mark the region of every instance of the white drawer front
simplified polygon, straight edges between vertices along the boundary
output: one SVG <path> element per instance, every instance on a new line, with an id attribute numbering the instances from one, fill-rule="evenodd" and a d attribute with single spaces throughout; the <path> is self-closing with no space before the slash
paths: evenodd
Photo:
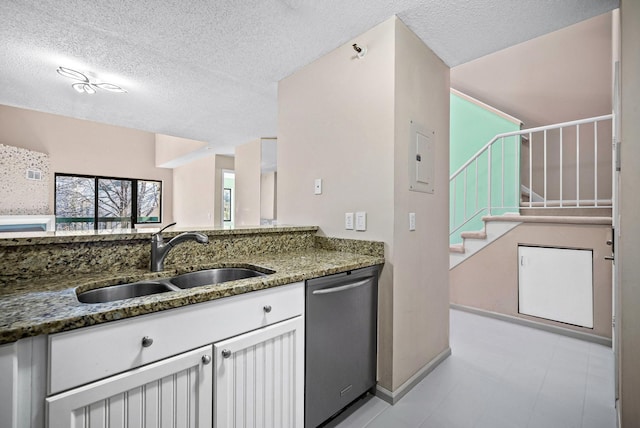
<path id="1" fill-rule="evenodd" d="M 244 294 L 147 315 L 56 334 L 49 336 L 49 394 L 53 394 L 140 366 L 192 349 L 224 339 L 299 315 L 304 312 L 304 283 L 288 285 Z M 149 346 L 142 346 L 145 336 L 153 341 Z M 268 313 L 265 309 L 266 305 L 271 308 Z"/>

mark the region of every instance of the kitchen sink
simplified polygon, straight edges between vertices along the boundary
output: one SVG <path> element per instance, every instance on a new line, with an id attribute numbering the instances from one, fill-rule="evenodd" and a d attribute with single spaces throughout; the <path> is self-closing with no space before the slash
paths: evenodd
<path id="1" fill-rule="evenodd" d="M 170 279 L 169 282 L 182 289 L 186 289 L 206 285 L 222 283 L 224 282 L 249 278 L 255 277 L 266 276 L 267 274 L 252 269 L 242 268 L 219 268 L 215 269 L 204 270 L 180 275 Z"/>
<path id="2" fill-rule="evenodd" d="M 132 283 L 110 286 L 86 291 L 77 294 L 78 301 L 82 303 L 100 303 L 111 302 L 130 298 L 151 295 L 171 291 L 177 291 L 207 285 L 219 284 L 225 282 L 249 278 L 265 276 L 273 272 L 264 273 L 253 269 L 245 268 L 216 268 L 187 273 L 170 278 L 166 278 L 150 281 L 143 281 Z"/>
<path id="3" fill-rule="evenodd" d="M 175 291 L 175 288 L 170 285 L 163 282 L 140 282 L 118 285 L 110 286 L 83 292 L 77 295 L 78 301 L 82 303 L 102 303 L 149 295 L 171 291 Z"/>

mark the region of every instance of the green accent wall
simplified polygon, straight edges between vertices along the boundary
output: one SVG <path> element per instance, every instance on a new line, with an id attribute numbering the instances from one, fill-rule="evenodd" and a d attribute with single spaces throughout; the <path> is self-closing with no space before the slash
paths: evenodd
<path id="1" fill-rule="evenodd" d="M 450 175 L 455 172 L 493 138 L 498 134 L 520 130 L 520 125 L 451 92 L 450 97 Z M 450 192 L 450 230 L 465 220 L 464 207 L 466 202 L 467 216 L 477 215 L 461 229 L 450 237 L 450 244 L 463 242 L 458 234 L 463 231 L 483 230 L 483 223 L 480 218 L 487 214 L 489 184 L 487 179 L 488 157 L 486 152 L 479 158 L 476 172 L 476 165 L 471 165 L 468 169 L 466 181 L 466 201 L 464 174 L 459 177 L 455 186 L 451 183 Z M 500 142 L 494 144 L 491 156 L 492 173 L 491 178 L 491 206 L 500 208 L 492 209 L 492 214 L 500 214 L 517 211 L 519 203 L 519 137 L 509 137 L 504 139 L 504 150 Z"/>

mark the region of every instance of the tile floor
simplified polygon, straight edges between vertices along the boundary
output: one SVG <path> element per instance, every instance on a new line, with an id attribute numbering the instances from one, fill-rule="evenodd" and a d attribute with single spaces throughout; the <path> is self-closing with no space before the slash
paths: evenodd
<path id="1" fill-rule="evenodd" d="M 542 428 L 615 428 L 616 420 L 613 395 L 613 356 L 611 348 L 460 311 L 451 310 L 451 355 L 393 407 L 373 395 L 361 400 L 329 424 L 331 428 L 517 428 L 523 427 Z"/>

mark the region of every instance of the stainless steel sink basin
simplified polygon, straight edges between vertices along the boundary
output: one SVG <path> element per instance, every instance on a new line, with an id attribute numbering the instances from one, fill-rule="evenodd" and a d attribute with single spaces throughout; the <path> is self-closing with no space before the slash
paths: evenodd
<path id="1" fill-rule="evenodd" d="M 170 291 L 174 291 L 177 289 L 164 282 L 149 281 L 147 282 L 138 282 L 134 283 L 110 286 L 83 292 L 77 295 L 78 301 L 84 303 L 102 303 L 155 294 Z"/>
<path id="2" fill-rule="evenodd" d="M 171 291 L 177 291 L 202 286 L 255 277 L 265 276 L 273 272 L 264 273 L 256 270 L 245 268 L 217 268 L 187 273 L 171 278 L 167 278 L 149 281 L 142 281 L 133 283 L 111 286 L 90 290 L 77 294 L 78 301 L 82 303 L 102 303 L 149 295 Z"/>
<path id="3" fill-rule="evenodd" d="M 219 268 L 215 269 L 212 269 L 183 274 L 170 279 L 169 282 L 182 289 L 186 289 L 206 285 L 216 284 L 224 282 L 262 276 L 266 276 L 267 274 L 252 269 L 242 268 Z"/>

